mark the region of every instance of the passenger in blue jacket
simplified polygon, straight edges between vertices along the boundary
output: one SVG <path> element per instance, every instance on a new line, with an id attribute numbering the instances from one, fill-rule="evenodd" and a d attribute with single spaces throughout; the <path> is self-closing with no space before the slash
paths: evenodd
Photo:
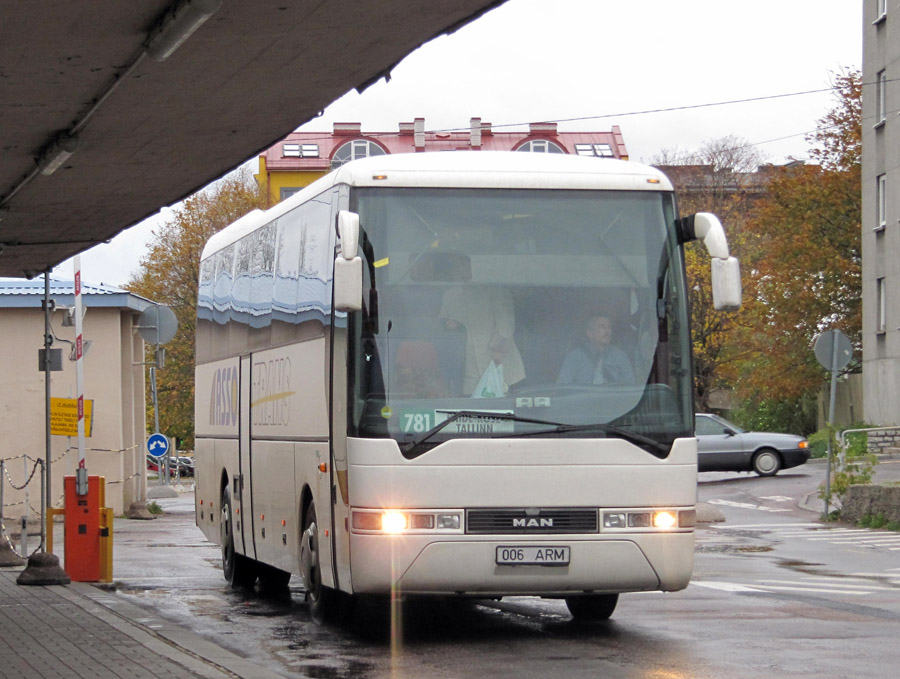
<path id="1" fill-rule="evenodd" d="M 574 349 L 566 356 L 556 383 L 581 385 L 602 384 L 634 384 L 634 373 L 630 362 L 624 351 L 611 344 L 612 338 L 612 325 L 608 316 L 599 315 L 589 318 L 586 327 L 587 343 Z"/>

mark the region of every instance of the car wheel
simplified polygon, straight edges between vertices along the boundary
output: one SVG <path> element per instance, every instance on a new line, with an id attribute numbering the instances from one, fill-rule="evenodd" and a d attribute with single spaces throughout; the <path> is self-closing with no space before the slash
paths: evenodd
<path id="1" fill-rule="evenodd" d="M 598 594 L 596 595 L 585 595 L 566 597 L 565 602 L 574 620 L 581 622 L 596 622 L 608 620 L 616 608 L 619 594 Z"/>
<path id="2" fill-rule="evenodd" d="M 775 450 L 769 449 L 762 449 L 755 454 L 752 461 L 753 471 L 761 476 L 774 476 L 781 468 L 782 464 L 780 456 Z"/>
<path id="3" fill-rule="evenodd" d="M 320 624 L 333 621 L 337 617 L 339 600 L 338 593 L 334 590 L 322 584 L 320 554 L 318 535 L 318 530 L 315 506 L 312 502 L 307 511 L 304 527 L 300 543 L 300 571 L 306 592 L 306 598 L 311 616 L 314 621 Z"/>
<path id="4" fill-rule="evenodd" d="M 234 589 L 246 589 L 252 587 L 256 579 L 255 562 L 247 557 L 236 552 L 235 546 L 232 504 L 230 491 L 227 487 L 223 492 L 221 504 L 222 510 L 220 525 L 220 531 L 223 569 L 225 578 Z"/>

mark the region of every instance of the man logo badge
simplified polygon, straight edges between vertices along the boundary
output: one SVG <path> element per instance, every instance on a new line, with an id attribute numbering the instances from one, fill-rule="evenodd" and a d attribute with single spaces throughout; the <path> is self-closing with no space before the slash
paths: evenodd
<path id="1" fill-rule="evenodd" d="M 553 518 L 515 518 L 511 521 L 514 528 L 534 528 L 553 527 Z"/>

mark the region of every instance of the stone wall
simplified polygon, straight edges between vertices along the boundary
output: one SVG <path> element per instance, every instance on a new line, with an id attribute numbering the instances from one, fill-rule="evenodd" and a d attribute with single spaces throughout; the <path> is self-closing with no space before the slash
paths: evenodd
<path id="1" fill-rule="evenodd" d="M 891 452 L 886 449 L 892 448 L 900 448 L 900 429 L 885 429 L 881 430 L 868 431 L 868 451 L 875 454 Z"/>
<path id="2" fill-rule="evenodd" d="M 900 486 L 860 485 L 853 485 L 848 490 L 843 499 L 841 510 L 841 520 L 856 522 L 867 516 L 873 516 L 882 515 L 889 520 L 900 523 Z"/>

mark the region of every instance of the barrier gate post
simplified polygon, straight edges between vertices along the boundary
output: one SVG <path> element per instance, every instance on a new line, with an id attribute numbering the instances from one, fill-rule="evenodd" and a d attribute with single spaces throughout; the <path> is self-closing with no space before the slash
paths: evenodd
<path id="1" fill-rule="evenodd" d="M 112 576 L 112 509 L 104 507 L 105 501 L 105 478 L 98 476 L 87 476 L 87 493 L 83 495 L 78 493 L 77 477 L 68 475 L 65 479 L 65 528 L 64 567 L 66 572 L 73 581 L 86 582 L 111 582 Z"/>

